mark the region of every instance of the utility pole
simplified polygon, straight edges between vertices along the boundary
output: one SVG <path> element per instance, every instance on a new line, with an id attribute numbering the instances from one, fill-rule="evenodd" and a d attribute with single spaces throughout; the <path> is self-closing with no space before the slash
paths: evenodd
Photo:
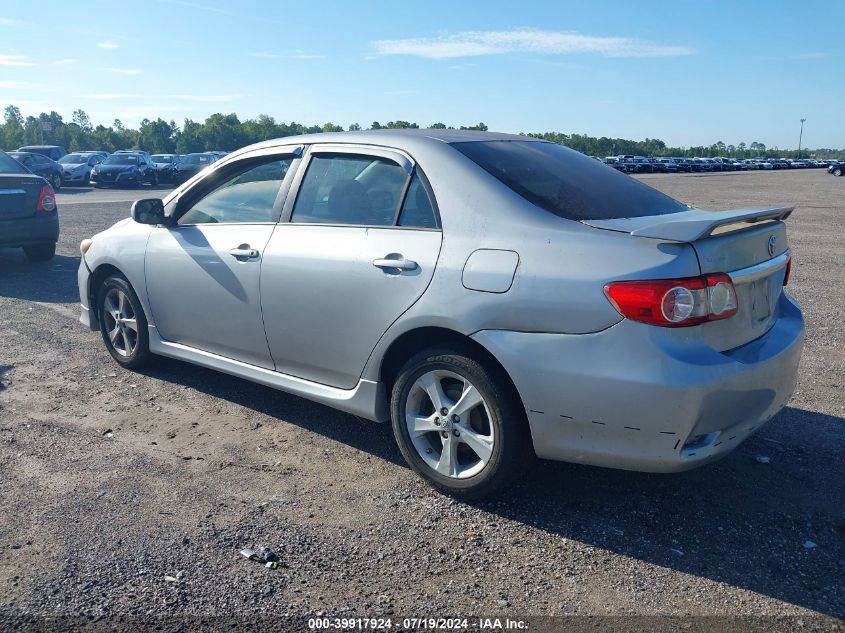
<path id="1" fill-rule="evenodd" d="M 801 157 L 801 146 L 803 134 L 803 126 L 806 119 L 801 117 L 800 121 L 801 125 L 799 137 L 798 154 L 798 158 L 800 161 Z"/>

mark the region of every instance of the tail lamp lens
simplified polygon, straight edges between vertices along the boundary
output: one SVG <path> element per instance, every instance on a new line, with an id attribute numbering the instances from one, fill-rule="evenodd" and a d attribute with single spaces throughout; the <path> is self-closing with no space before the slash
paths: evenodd
<path id="1" fill-rule="evenodd" d="M 45 184 L 40 189 L 38 201 L 36 208 L 36 212 L 52 212 L 56 210 L 55 194 L 53 188 L 49 184 Z"/>
<path id="2" fill-rule="evenodd" d="M 736 313 L 738 305 L 735 289 L 729 276 L 721 273 L 681 279 L 613 282 L 605 286 L 605 294 L 620 314 L 632 320 L 665 327 L 686 327 L 710 321 L 728 318 Z"/>

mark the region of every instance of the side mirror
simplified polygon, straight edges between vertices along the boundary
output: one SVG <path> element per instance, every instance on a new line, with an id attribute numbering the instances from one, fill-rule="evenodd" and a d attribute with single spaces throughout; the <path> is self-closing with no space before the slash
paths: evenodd
<path id="1" fill-rule="evenodd" d="M 165 215 L 164 207 L 161 199 L 155 198 L 138 200 L 133 203 L 131 211 L 131 216 L 134 221 L 143 224 L 155 225 L 164 224 L 166 220 Z"/>

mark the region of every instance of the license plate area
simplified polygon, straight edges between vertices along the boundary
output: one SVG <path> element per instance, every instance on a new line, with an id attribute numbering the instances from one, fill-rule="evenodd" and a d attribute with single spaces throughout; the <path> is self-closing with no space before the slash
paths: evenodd
<path id="1" fill-rule="evenodd" d="M 752 325 L 757 325 L 768 320 L 771 314 L 772 307 L 771 304 L 771 278 L 767 278 L 754 281 L 748 284 L 748 296 L 750 303 L 750 314 Z"/>

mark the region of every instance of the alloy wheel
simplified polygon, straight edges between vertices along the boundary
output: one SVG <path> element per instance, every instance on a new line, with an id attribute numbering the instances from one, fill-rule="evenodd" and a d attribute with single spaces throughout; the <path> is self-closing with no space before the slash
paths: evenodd
<path id="1" fill-rule="evenodd" d="M 480 391 L 465 378 L 452 371 L 439 369 L 423 373 L 411 386 L 405 405 L 405 421 L 412 445 L 426 465 L 441 475 L 456 479 L 464 479 L 478 474 L 483 470 L 492 457 L 496 439 L 489 408 Z"/>
<path id="2" fill-rule="evenodd" d="M 129 357 L 134 353 L 138 345 L 138 328 L 137 317 L 129 297 L 120 288 L 112 287 L 108 291 L 104 298 L 103 305 L 103 318 L 109 341 L 117 354 L 124 357 Z"/>

